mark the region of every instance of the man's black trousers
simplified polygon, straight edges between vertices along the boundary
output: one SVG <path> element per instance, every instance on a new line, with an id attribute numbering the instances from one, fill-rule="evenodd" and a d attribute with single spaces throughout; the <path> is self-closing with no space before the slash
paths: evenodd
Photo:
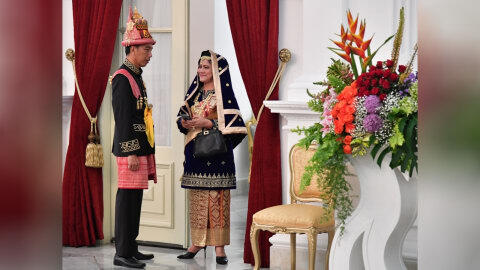
<path id="1" fill-rule="evenodd" d="M 123 257 L 131 257 L 135 255 L 138 250 L 138 246 L 136 240 L 139 232 L 139 228 L 141 209 L 143 194 L 143 189 L 118 189 L 116 194 L 115 215 L 115 239 L 116 255 Z"/>

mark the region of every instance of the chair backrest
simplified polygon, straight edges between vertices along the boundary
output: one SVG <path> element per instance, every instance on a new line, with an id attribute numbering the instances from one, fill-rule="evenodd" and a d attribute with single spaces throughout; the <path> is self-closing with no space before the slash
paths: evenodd
<path id="1" fill-rule="evenodd" d="M 292 202 L 296 201 L 307 202 L 322 202 L 320 196 L 324 193 L 318 187 L 317 180 L 317 176 L 312 177 L 312 180 L 309 186 L 305 187 L 304 191 L 300 191 L 301 179 L 305 171 L 305 167 L 307 166 L 309 161 L 313 156 L 316 150 L 313 146 L 308 149 L 295 145 L 290 150 L 289 158 L 291 178 L 290 191 Z"/>

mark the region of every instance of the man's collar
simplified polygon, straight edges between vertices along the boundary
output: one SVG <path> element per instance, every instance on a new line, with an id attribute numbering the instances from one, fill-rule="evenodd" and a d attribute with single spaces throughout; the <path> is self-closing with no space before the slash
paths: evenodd
<path id="1" fill-rule="evenodd" d="M 125 67 L 126 66 L 136 74 L 139 75 L 142 73 L 142 69 L 140 68 L 138 68 L 134 65 L 126 58 L 124 62 Z"/>

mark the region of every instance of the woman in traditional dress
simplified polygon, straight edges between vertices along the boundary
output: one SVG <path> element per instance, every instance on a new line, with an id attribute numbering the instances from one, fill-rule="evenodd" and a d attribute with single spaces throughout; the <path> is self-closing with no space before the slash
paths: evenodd
<path id="1" fill-rule="evenodd" d="M 192 244 L 188 249 L 186 253 L 178 256 L 179 259 L 192 259 L 202 247 L 205 253 L 206 246 L 215 246 L 216 260 L 217 264 L 224 264 L 228 262 L 224 247 L 230 243 L 230 189 L 236 189 L 235 168 L 233 150 L 243 139 L 247 132 L 232 88 L 228 64 L 225 58 L 211 51 L 203 51 L 198 62 L 197 73 L 185 97 L 184 105 L 180 109 L 177 120 L 178 129 L 186 135 L 185 144 L 185 152 L 184 172 L 181 182 L 182 188 L 188 189 L 189 205 L 189 216 Z M 227 148 L 226 153 L 216 155 L 206 158 L 194 157 L 195 137 L 204 129 L 211 129 L 213 128 L 220 130 L 224 137 Z"/>

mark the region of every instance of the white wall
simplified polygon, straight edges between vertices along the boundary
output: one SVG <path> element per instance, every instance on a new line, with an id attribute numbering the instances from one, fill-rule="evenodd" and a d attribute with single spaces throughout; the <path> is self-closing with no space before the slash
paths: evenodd
<path id="1" fill-rule="evenodd" d="M 190 0 L 189 37 L 189 42 L 190 46 L 189 51 L 189 75 L 188 84 L 190 84 L 196 73 L 198 60 L 202 51 L 210 49 L 214 49 L 214 0 Z"/>
<path id="2" fill-rule="evenodd" d="M 64 56 L 66 49 L 70 48 L 74 49 L 74 38 L 73 21 L 72 0 L 63 0 L 62 3 L 62 52 L 58 52 L 62 54 L 62 92 L 64 96 L 72 96 L 74 93 L 74 82 L 73 71 L 72 67 L 71 62 L 67 60 Z"/>
<path id="3" fill-rule="evenodd" d="M 75 91 L 74 84 L 73 68 L 71 62 L 66 59 L 64 55 L 66 49 L 70 48 L 74 49 L 74 42 L 73 19 L 72 0 L 62 0 L 62 52 L 58 52 L 62 54 L 62 93 L 63 95 L 62 104 L 62 171 L 63 171 L 68 143 L 70 120 L 70 115 L 72 103 L 72 97 Z"/>

